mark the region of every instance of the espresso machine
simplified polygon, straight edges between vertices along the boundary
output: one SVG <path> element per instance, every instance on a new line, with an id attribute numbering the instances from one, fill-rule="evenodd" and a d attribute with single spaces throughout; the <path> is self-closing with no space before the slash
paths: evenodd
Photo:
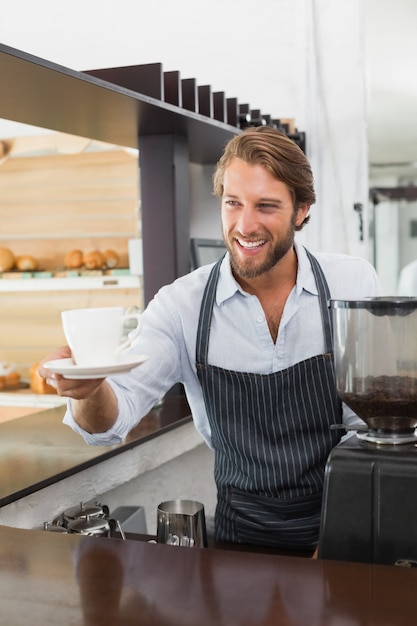
<path id="1" fill-rule="evenodd" d="M 335 375 L 337 391 L 342 400 L 360 417 L 364 424 L 360 425 L 330 453 L 326 464 L 318 555 L 321 558 L 360 562 L 417 566 L 417 298 L 382 297 L 359 300 L 330 300 L 329 304 L 333 318 Z"/>

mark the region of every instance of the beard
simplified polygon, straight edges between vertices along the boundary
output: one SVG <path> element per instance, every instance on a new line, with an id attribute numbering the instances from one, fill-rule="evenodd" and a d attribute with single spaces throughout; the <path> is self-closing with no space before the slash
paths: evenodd
<path id="1" fill-rule="evenodd" d="M 225 244 L 230 256 L 230 261 L 233 274 L 238 278 L 249 279 L 256 278 L 272 269 L 287 253 L 293 247 L 295 232 L 295 222 L 296 218 L 295 213 L 287 230 L 269 251 L 264 261 L 260 263 L 257 259 L 253 258 L 244 259 L 243 263 L 240 258 L 235 252 L 234 246 L 230 243 L 229 238 L 224 235 Z"/>

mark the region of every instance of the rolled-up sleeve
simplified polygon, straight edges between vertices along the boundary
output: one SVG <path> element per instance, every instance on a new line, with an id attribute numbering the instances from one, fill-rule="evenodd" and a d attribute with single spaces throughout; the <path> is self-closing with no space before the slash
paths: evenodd
<path id="1" fill-rule="evenodd" d="M 68 400 L 66 413 L 63 419 L 63 423 L 82 436 L 88 445 L 109 446 L 121 443 L 126 437 L 132 428 L 132 423 L 130 419 L 127 419 L 128 414 L 128 403 L 122 390 L 110 380 L 108 381 L 117 397 L 119 411 L 119 415 L 113 426 L 108 430 L 102 433 L 97 433 L 91 434 L 81 428 L 74 418 L 71 406 L 71 400 Z"/>

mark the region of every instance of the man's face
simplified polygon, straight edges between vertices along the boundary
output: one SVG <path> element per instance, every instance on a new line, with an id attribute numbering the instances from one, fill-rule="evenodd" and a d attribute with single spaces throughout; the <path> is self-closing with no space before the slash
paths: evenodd
<path id="1" fill-rule="evenodd" d="M 251 165 L 239 159 L 234 159 L 224 172 L 224 190 L 221 208 L 223 236 L 230 254 L 232 269 L 237 277 L 254 278 L 268 272 L 293 246 L 295 226 L 301 224 L 307 213 L 308 205 L 295 212 L 291 194 L 286 184 L 276 179 L 262 165 Z"/>

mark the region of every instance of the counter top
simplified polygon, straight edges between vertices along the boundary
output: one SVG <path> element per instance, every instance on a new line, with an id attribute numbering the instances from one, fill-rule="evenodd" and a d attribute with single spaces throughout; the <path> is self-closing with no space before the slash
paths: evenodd
<path id="1" fill-rule="evenodd" d="M 111 626 L 118 624 L 133 624 L 167 626 L 330 626 L 415 626 L 415 591 L 417 587 L 417 570 L 412 568 L 331 561 L 213 549 L 204 549 L 159 545 L 138 541 L 100 538 L 0 527 L 0 588 L 2 623 L 12 626 L 64 625 Z"/>
<path id="2" fill-rule="evenodd" d="M 57 482 L 65 478 L 132 448 L 148 440 L 192 420 L 185 396 L 167 396 L 161 406 L 152 410 L 128 436 L 124 443 L 106 447 L 88 446 L 80 436 L 62 422 L 66 406 L 58 406 L 8 421 L 0 423 L 0 508 L 8 504 Z"/>

